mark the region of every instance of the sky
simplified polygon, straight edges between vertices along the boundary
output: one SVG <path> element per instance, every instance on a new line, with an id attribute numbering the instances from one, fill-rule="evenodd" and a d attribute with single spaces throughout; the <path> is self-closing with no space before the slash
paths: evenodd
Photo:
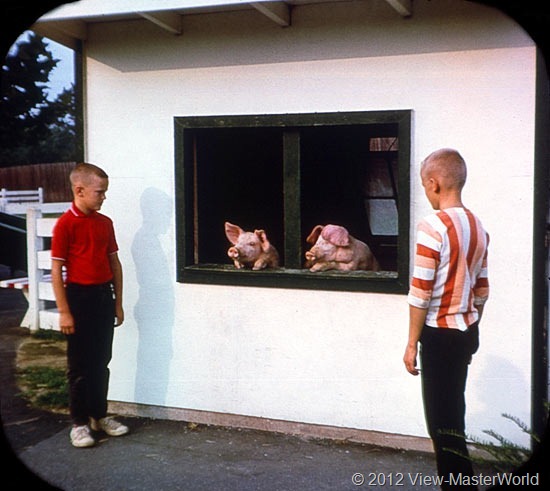
<path id="1" fill-rule="evenodd" d="M 45 39 L 54 58 L 59 60 L 58 64 L 50 74 L 50 98 L 52 94 L 54 97 L 58 94 L 63 91 L 64 88 L 69 88 L 74 81 L 74 51 L 64 46 L 46 38 Z"/>

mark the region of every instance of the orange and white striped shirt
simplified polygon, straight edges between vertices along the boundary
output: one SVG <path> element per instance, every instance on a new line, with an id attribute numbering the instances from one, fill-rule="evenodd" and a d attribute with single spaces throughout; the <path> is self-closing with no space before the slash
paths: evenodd
<path id="1" fill-rule="evenodd" d="M 443 210 L 422 219 L 418 225 L 416 249 L 413 276 L 408 296 L 408 303 L 413 306 L 428 310 L 425 324 L 431 327 L 454 328 L 463 331 L 478 320 L 479 315 L 475 305 L 483 305 L 489 296 L 489 287 L 487 269 L 487 253 L 489 237 L 478 218 L 469 210 L 457 207 Z"/>

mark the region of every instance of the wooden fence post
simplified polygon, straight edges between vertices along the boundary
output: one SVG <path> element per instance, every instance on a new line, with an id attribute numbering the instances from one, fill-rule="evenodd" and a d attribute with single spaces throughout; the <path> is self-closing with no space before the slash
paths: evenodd
<path id="1" fill-rule="evenodd" d="M 42 212 L 36 208 L 28 208 L 27 213 L 27 248 L 28 274 L 29 284 L 28 289 L 29 313 L 29 327 L 31 331 L 35 331 L 39 329 L 39 316 L 40 312 L 43 308 L 43 302 L 39 298 L 39 283 L 42 279 L 43 273 L 38 264 L 38 252 L 44 248 L 44 239 L 38 236 L 38 219 L 42 217 Z"/>

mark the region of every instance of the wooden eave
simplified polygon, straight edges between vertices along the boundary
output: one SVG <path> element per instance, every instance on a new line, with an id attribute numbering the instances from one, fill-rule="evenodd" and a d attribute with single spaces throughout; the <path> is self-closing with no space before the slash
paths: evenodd
<path id="1" fill-rule="evenodd" d="M 159 28 L 172 35 L 183 35 L 183 16 L 240 10 L 255 10 L 282 28 L 289 28 L 292 24 L 292 8 L 299 6 L 320 3 L 340 3 L 350 0 L 309 0 L 261 1 L 227 0 L 219 2 L 215 0 L 201 0 L 182 2 L 174 1 L 167 3 L 168 7 L 158 11 L 159 3 L 143 1 L 133 4 L 138 10 L 119 9 L 112 9 L 108 12 L 101 12 L 99 8 L 95 9 L 91 3 L 80 9 L 69 4 L 69 9 L 60 8 L 40 18 L 32 27 L 35 32 L 74 49 L 80 41 L 86 41 L 89 25 L 95 23 L 144 19 L 154 24 Z M 398 15 L 409 18 L 412 14 L 412 0 L 384 0 Z M 184 4 L 184 7 L 177 7 L 178 3 Z M 371 0 L 360 0 L 367 3 Z M 146 8 L 150 3 L 151 9 Z"/>

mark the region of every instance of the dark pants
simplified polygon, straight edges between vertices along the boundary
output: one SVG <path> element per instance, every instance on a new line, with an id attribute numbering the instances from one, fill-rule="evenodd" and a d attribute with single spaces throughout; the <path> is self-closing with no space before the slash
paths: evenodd
<path id="1" fill-rule="evenodd" d="M 449 489 L 450 475 L 474 475 L 465 440 L 465 390 L 468 368 L 472 356 L 480 345 L 477 322 L 464 332 L 454 329 L 435 328 L 424 326 L 420 340 L 421 344 L 420 353 L 422 372 L 422 386 L 425 415 L 428 432 L 432 440 L 436 457 L 438 474 L 444 478 L 442 489 Z"/>
<path id="2" fill-rule="evenodd" d="M 70 412 L 74 424 L 79 425 L 88 424 L 89 416 L 98 419 L 105 417 L 107 412 L 107 395 L 109 379 L 109 372 L 108 365 L 111 359 L 115 312 L 112 285 L 108 284 L 87 286 L 74 284 L 68 284 L 66 288 L 68 303 L 75 322 L 75 333 L 67 336 L 67 351 Z"/>

